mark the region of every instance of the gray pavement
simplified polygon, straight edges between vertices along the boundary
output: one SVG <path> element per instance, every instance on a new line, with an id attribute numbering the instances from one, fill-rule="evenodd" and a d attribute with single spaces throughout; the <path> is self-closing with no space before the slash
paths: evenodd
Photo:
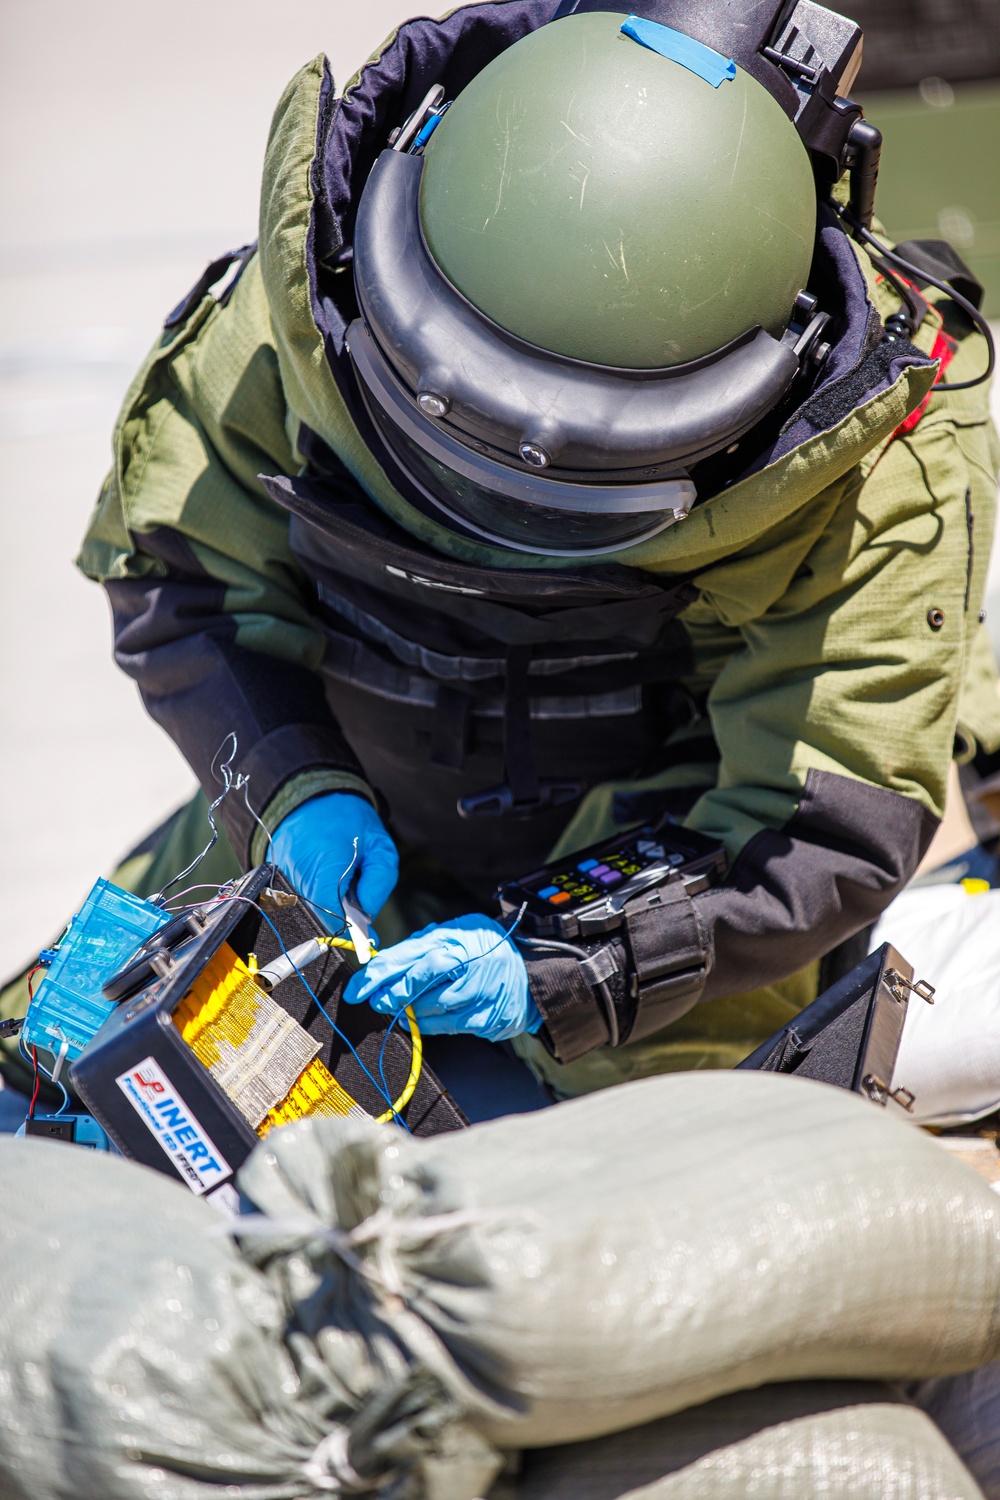
<path id="1" fill-rule="evenodd" d="M 145 716 L 133 687 L 111 664 L 107 612 L 102 592 L 75 573 L 71 561 L 109 460 L 109 437 L 121 396 L 166 313 L 195 280 L 209 258 L 254 236 L 260 169 L 270 116 L 287 81 L 308 59 L 325 50 L 341 85 L 395 24 L 416 10 L 407 0 L 305 0 L 279 8 L 265 0 L 175 0 L 168 12 L 119 0 L 8 0 L 0 9 L 0 529 L 3 588 L 0 592 L 0 851 L 0 977 L 25 961 L 56 933 L 97 875 L 190 792 L 193 779 L 170 742 Z"/>

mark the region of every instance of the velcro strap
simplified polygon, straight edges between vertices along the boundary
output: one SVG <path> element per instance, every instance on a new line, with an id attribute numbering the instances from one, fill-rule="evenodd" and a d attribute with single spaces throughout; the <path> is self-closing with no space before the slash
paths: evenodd
<path id="1" fill-rule="evenodd" d="M 584 979 L 581 963 L 571 956 L 553 955 L 540 959 L 525 958 L 530 990 L 544 1021 L 544 1029 L 540 1038 L 560 1063 L 570 1063 L 608 1042 L 609 1034 L 606 1021 L 593 992 Z"/>
<path id="2" fill-rule="evenodd" d="M 688 1011 L 699 999 L 707 976 L 705 940 L 692 901 L 680 879 L 637 896 L 625 909 L 626 924 L 637 983 L 637 1007 L 627 1041 L 640 1040 L 670 1024 Z"/>
<path id="3" fill-rule="evenodd" d="M 674 972 L 702 965 L 704 961 L 704 944 L 692 901 L 682 880 L 676 880 L 645 892 L 629 901 L 624 908 L 634 967 L 641 987 L 649 981 Z"/>
<path id="4" fill-rule="evenodd" d="M 619 972 L 619 966 L 613 949 L 609 946 L 597 950 L 590 958 L 581 961 L 580 966 L 589 987 L 593 988 L 607 980 Z"/>

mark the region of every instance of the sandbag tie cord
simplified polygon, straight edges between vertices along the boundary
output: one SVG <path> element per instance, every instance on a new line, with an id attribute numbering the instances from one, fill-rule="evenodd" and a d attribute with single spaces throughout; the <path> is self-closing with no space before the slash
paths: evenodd
<path id="1" fill-rule="evenodd" d="M 209 1238 L 226 1236 L 236 1239 L 281 1235 L 325 1242 L 350 1270 L 388 1296 L 407 1302 L 405 1286 L 394 1264 L 379 1254 L 377 1268 L 356 1252 L 366 1246 L 374 1244 L 379 1252 L 406 1239 L 419 1244 L 440 1235 L 488 1223 L 498 1218 L 508 1219 L 506 1212 L 475 1209 L 457 1210 L 415 1218 L 401 1218 L 384 1205 L 347 1232 L 309 1217 L 278 1217 L 260 1213 L 242 1214 L 208 1230 Z M 518 1217 L 524 1223 L 537 1225 L 537 1216 L 527 1210 L 518 1210 Z"/>
<path id="2" fill-rule="evenodd" d="M 345 1426 L 338 1424 L 318 1444 L 313 1453 L 303 1466 L 303 1475 L 315 1489 L 334 1494 L 350 1494 L 369 1493 L 381 1487 L 392 1474 L 386 1473 L 367 1479 L 360 1475 L 351 1464 L 349 1454 L 350 1430 Z"/>

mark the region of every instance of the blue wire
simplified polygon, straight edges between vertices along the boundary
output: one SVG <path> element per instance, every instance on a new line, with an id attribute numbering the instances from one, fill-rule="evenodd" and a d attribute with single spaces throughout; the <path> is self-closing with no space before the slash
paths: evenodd
<path id="1" fill-rule="evenodd" d="M 284 954 L 309 995 L 333 1031 L 347 1046 L 363 1071 L 378 1091 L 382 1093 L 391 1110 L 393 1102 L 387 1088 L 383 1088 L 368 1069 L 348 1037 L 338 1028 L 298 967 L 292 959 L 277 928 L 257 902 L 245 896 L 234 895 L 224 899 L 241 901 L 254 907 L 274 933 Z"/>
<path id="2" fill-rule="evenodd" d="M 384 1070 L 384 1053 L 390 1034 L 407 1009 L 411 1006 L 428 990 L 448 980 L 457 970 L 470 968 L 473 963 L 490 955 L 506 942 L 512 939 L 523 917 L 526 907 L 525 902 L 513 924 L 491 948 L 482 953 L 459 961 L 444 973 L 429 980 L 417 994 L 409 998 L 393 1016 L 389 1026 L 385 1031 L 380 1049 L 378 1063 L 379 1071 L 387 1098 L 390 1096 Z M 392 1111 L 399 1124 L 404 1123 Z"/>

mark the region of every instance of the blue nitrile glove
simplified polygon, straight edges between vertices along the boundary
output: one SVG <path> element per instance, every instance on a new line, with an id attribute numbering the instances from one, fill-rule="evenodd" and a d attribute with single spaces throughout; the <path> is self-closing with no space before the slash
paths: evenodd
<path id="1" fill-rule="evenodd" d="M 539 1029 L 543 1020 L 530 993 L 526 968 L 521 955 L 498 923 L 483 915 L 467 915 L 440 925 L 431 925 L 402 942 L 379 953 L 349 981 L 342 998 L 351 1003 L 366 1001 L 379 1013 L 392 1016 L 412 1003 L 420 1029 L 429 1035 L 470 1033 L 495 1042 Z"/>
<path id="2" fill-rule="evenodd" d="M 272 857 L 298 892 L 315 907 L 317 915 L 330 930 L 338 930 L 337 916 L 342 914 L 342 901 L 357 876 L 355 900 L 365 913 L 374 916 L 389 898 L 398 878 L 398 854 L 376 811 L 366 799 L 350 793 L 333 792 L 307 800 L 280 822 L 272 837 Z"/>

